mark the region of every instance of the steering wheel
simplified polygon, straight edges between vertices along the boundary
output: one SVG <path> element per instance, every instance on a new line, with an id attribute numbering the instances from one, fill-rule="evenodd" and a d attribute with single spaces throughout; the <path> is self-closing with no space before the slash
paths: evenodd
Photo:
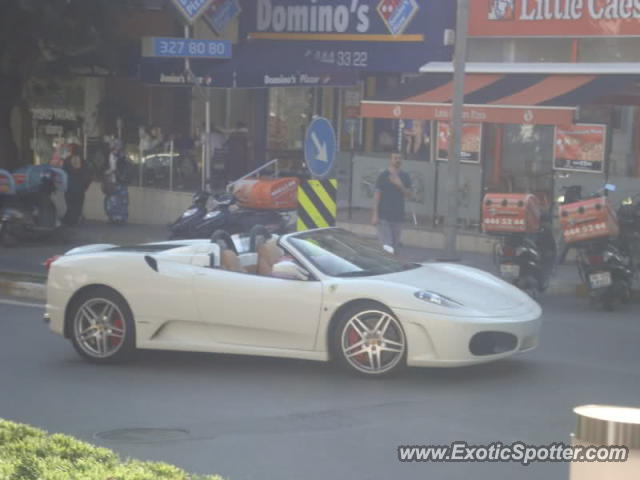
<path id="1" fill-rule="evenodd" d="M 258 242 L 258 237 L 262 237 L 260 245 L 265 242 L 271 237 L 271 233 L 267 230 L 265 226 L 260 224 L 253 226 L 250 230 L 249 235 L 250 239 L 249 252 L 256 252 L 259 245 Z"/>
<path id="2" fill-rule="evenodd" d="M 231 237 L 228 232 L 219 229 L 214 232 L 211 237 L 211 243 L 217 243 L 220 247 L 222 249 L 226 248 L 232 251 L 237 255 L 237 251 L 234 243 Z"/>

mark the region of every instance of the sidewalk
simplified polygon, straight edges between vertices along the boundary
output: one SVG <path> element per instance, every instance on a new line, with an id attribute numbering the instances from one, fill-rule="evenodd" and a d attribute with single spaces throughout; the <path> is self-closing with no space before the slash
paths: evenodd
<path id="1" fill-rule="evenodd" d="M 113 225 L 103 222 L 89 221 L 82 225 L 60 230 L 55 237 L 47 242 L 31 243 L 12 248 L 0 248 L 0 292 L 15 294 L 15 287 L 22 285 L 44 283 L 47 275 L 42 263 L 52 256 L 62 254 L 77 246 L 94 243 L 109 243 L 123 245 L 165 240 L 169 237 L 166 227 L 137 224 Z M 562 265 L 557 268 L 549 289 L 548 294 L 576 294 L 576 289 L 580 283 L 575 265 Z M 403 246 L 398 253 L 410 261 L 436 261 L 442 258 L 442 251 L 434 248 L 423 248 L 412 246 Z M 491 254 L 472 252 L 460 252 L 459 257 L 460 263 L 475 267 L 492 273 L 496 273 Z"/>

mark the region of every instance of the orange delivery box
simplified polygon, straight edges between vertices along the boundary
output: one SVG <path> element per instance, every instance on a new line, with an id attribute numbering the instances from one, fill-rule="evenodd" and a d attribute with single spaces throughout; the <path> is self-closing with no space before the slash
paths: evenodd
<path id="1" fill-rule="evenodd" d="M 238 181 L 233 188 L 233 193 L 236 198 L 239 205 L 246 208 L 260 209 L 289 210 L 297 208 L 297 195 L 299 179 L 295 177 L 284 177 L 280 178 L 250 178 Z"/>
<path id="2" fill-rule="evenodd" d="M 483 219 L 482 224 L 484 233 L 495 234 L 520 233 L 532 233 L 536 232 L 540 229 L 541 207 L 538 199 L 534 194 L 490 193 L 485 195 L 483 202 Z"/>
<path id="3" fill-rule="evenodd" d="M 560 206 L 560 222 L 565 243 L 571 243 L 618 235 L 619 228 L 616 214 L 610 206 L 606 197 L 600 197 Z"/>

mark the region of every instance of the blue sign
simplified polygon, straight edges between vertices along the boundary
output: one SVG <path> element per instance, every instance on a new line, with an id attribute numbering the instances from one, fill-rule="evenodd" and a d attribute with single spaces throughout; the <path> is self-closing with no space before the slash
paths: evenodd
<path id="1" fill-rule="evenodd" d="M 174 58 L 201 58 L 230 59 L 232 56 L 232 45 L 230 41 L 194 39 L 152 37 L 152 51 L 144 56 Z"/>
<path id="2" fill-rule="evenodd" d="M 249 46 L 251 60 L 246 62 L 238 58 L 239 70 L 272 70 L 316 72 L 356 71 L 363 72 L 418 72 L 421 67 L 431 61 L 451 61 L 453 48 L 444 44 L 444 30 L 455 28 L 456 1 L 450 0 L 256 0 L 243 3 L 243 11 L 240 17 L 241 44 Z"/>
<path id="3" fill-rule="evenodd" d="M 213 0 L 172 0 L 174 4 L 178 10 L 184 17 L 189 23 L 193 23 L 208 9 L 211 4 Z"/>
<path id="4" fill-rule="evenodd" d="M 326 118 L 320 117 L 316 117 L 311 123 L 307 129 L 305 137 L 305 146 L 304 151 L 306 164 L 312 176 L 316 178 L 322 179 L 327 177 L 331 170 L 336 156 L 336 137 L 335 132 L 330 122 Z"/>
<path id="5" fill-rule="evenodd" d="M 210 26 L 217 34 L 221 34 L 241 12 L 241 8 L 238 0 L 214 0 L 214 2 L 204 15 L 204 18 Z"/>

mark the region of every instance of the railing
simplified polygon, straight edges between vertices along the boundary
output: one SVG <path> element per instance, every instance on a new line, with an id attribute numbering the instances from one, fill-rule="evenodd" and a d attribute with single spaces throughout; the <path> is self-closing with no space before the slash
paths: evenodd
<path id="1" fill-rule="evenodd" d="M 275 176 L 278 177 L 279 175 L 278 165 L 279 159 L 278 158 L 272 160 L 252 171 L 228 184 L 226 188 L 229 193 L 235 184 L 245 179 L 253 176 L 266 169 L 272 165 L 275 165 Z"/>

